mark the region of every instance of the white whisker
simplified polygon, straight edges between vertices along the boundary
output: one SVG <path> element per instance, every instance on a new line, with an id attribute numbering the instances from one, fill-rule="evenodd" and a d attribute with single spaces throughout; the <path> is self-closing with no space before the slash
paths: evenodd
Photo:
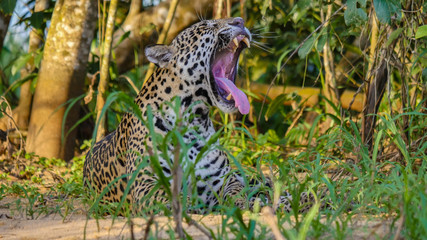
<path id="1" fill-rule="evenodd" d="M 252 40 L 252 43 L 257 44 L 257 45 L 271 49 L 267 43 L 261 42 L 254 40 Z"/>
<path id="2" fill-rule="evenodd" d="M 259 36 L 255 35 L 252 35 L 253 38 L 266 39 L 275 39 L 279 37 L 280 36 L 267 36 L 257 35 Z"/>
<path id="3" fill-rule="evenodd" d="M 276 34 L 276 32 L 261 32 L 257 31 L 259 32 L 255 32 L 253 33 L 259 35 L 266 34 Z"/>
<path id="4" fill-rule="evenodd" d="M 249 29 L 252 31 L 250 32 L 258 33 L 256 32 L 261 32 L 263 30 L 267 28 L 268 27 L 257 27 L 259 28 L 255 28 Z"/>
<path id="5" fill-rule="evenodd" d="M 199 20 L 200 21 L 204 21 L 207 19 L 203 16 L 202 11 L 202 9 L 198 8 L 200 9 L 196 9 L 196 14 Z M 206 16 L 206 13 L 205 14 Z"/>
<path id="6" fill-rule="evenodd" d="M 269 53 L 273 53 L 273 50 L 272 52 L 271 48 L 255 44 L 253 44 L 254 46 L 260 49 Z"/>

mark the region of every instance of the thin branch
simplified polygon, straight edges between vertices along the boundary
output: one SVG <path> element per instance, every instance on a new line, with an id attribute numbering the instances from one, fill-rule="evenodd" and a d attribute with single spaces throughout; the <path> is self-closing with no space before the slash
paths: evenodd
<path id="1" fill-rule="evenodd" d="M 150 233 L 150 228 L 154 221 L 154 215 L 152 214 L 149 219 L 146 226 L 144 234 L 144 237 L 141 239 L 146 240 L 148 239 L 149 231 Z"/>
<path id="2" fill-rule="evenodd" d="M 180 164 L 180 155 L 181 145 L 178 139 L 173 152 L 174 160 L 172 170 L 172 207 L 173 217 L 176 225 L 175 230 L 178 235 L 180 239 L 184 239 L 185 237 L 182 224 L 182 206 L 180 194 L 182 187 L 183 170 Z M 182 127 L 180 122 L 178 127 Z"/>
<path id="3" fill-rule="evenodd" d="M 113 37 L 114 29 L 114 23 L 117 10 L 117 6 L 118 0 L 111 0 L 110 3 L 107 22 L 106 26 L 106 30 L 104 42 L 102 52 L 102 58 L 100 74 L 100 79 L 98 87 L 98 91 L 96 107 L 97 117 L 98 130 L 96 136 L 96 141 L 98 141 L 104 137 L 106 132 L 105 127 L 105 122 L 106 116 L 101 116 L 102 110 L 105 104 L 105 97 L 104 95 L 106 92 L 108 84 L 108 78 L 109 62 L 110 58 L 112 41 Z"/>
<path id="4" fill-rule="evenodd" d="M 203 227 L 191 218 L 192 217 L 187 216 L 186 220 L 189 226 L 190 225 L 191 225 L 197 228 L 198 229 L 204 234 L 209 238 L 207 239 L 213 239 L 212 235 Z"/>
<path id="5" fill-rule="evenodd" d="M 278 223 L 275 215 L 272 208 L 267 206 L 267 207 L 262 208 L 261 212 L 264 217 L 265 217 L 264 219 L 266 223 L 271 230 L 276 240 L 285 240 L 284 236 L 283 236 L 278 227 Z"/>
<path id="6" fill-rule="evenodd" d="M 217 7 L 215 13 L 215 19 L 220 19 L 222 15 L 223 4 L 224 0 L 217 0 L 216 3 L 217 3 Z"/>
<path id="7" fill-rule="evenodd" d="M 135 92 L 137 95 L 139 92 L 139 91 L 135 84 L 134 83 L 128 76 L 124 75 L 120 75 L 119 78 L 122 78 L 126 79 L 131 86 L 132 88 Z"/>

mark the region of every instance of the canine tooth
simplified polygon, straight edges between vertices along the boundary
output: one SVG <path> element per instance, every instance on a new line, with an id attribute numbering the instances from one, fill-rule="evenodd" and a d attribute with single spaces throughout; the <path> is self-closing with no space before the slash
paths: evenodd
<path id="1" fill-rule="evenodd" d="M 248 38 L 246 37 L 245 37 L 241 40 L 248 46 L 246 47 L 250 48 L 250 42 Z"/>
<path id="2" fill-rule="evenodd" d="M 233 42 L 237 48 L 238 45 L 239 47 L 239 42 L 236 36 L 234 39 L 233 37 Z"/>
<path id="3" fill-rule="evenodd" d="M 232 96 L 231 92 L 226 98 L 227 100 L 231 100 Z"/>

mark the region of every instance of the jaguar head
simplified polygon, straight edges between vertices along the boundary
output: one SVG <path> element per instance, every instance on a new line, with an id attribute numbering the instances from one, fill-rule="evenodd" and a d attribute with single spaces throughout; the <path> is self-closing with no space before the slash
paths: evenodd
<path id="1" fill-rule="evenodd" d="M 184 86 L 184 88 L 194 86 L 194 91 L 200 90 L 200 83 L 204 86 L 211 103 L 224 112 L 234 112 L 238 110 L 243 114 L 249 113 L 250 107 L 248 99 L 245 93 L 239 89 L 235 85 L 238 70 L 238 64 L 240 55 L 244 49 L 250 47 L 251 34 L 245 26 L 242 18 L 237 17 L 235 18 L 212 20 L 205 20 L 195 24 L 183 31 L 174 39 L 170 45 L 155 45 L 146 48 L 145 52 L 148 59 L 162 68 L 167 68 L 176 73 L 181 79 L 185 79 L 188 86 Z"/>

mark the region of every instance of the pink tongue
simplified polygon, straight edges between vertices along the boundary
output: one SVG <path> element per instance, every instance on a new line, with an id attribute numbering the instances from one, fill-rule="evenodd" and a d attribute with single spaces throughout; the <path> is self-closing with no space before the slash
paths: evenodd
<path id="1" fill-rule="evenodd" d="M 238 107 L 239 111 L 243 114 L 248 114 L 250 109 L 250 105 L 247 97 L 241 90 L 237 88 L 233 82 L 226 78 L 220 77 L 215 77 L 215 79 L 220 87 L 228 93 L 232 93 L 231 94 L 235 102 L 235 106 Z"/>

